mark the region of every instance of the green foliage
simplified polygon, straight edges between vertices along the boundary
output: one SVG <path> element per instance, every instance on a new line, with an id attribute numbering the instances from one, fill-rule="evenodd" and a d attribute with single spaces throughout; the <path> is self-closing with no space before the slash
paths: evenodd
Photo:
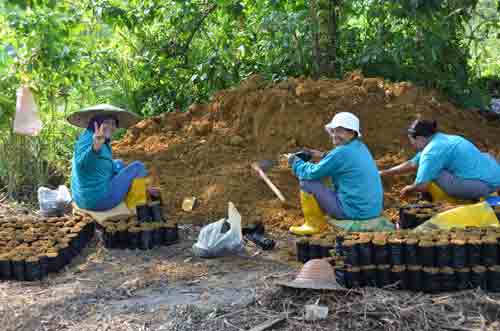
<path id="1" fill-rule="evenodd" d="M 0 148 L 5 155 L 19 156 L 0 161 L 0 183 L 9 184 L 11 194 L 24 183 L 45 184 L 56 172 L 67 176 L 73 143 L 79 131 L 64 123 L 66 115 L 84 106 L 104 102 L 113 103 L 145 116 L 185 109 L 193 102 L 207 100 L 213 92 L 233 86 L 252 74 L 258 73 L 274 80 L 282 80 L 289 76 L 341 75 L 350 70 L 361 68 L 369 75 L 380 75 L 393 80 L 408 80 L 444 91 L 457 102 L 467 107 L 485 107 L 484 83 L 477 83 L 481 76 L 500 76 L 500 13 L 495 0 L 354 0 L 350 1 L 336 0 L 212 0 L 80 0 L 5 0 L 0 2 L 0 128 L 3 138 L 0 142 Z M 15 108 L 15 91 L 22 84 L 28 84 L 36 94 L 45 127 L 40 137 L 27 139 L 13 136 L 10 129 Z M 334 65 L 333 72 L 317 62 L 318 58 Z M 29 159 L 40 161 L 37 166 L 26 163 Z"/>

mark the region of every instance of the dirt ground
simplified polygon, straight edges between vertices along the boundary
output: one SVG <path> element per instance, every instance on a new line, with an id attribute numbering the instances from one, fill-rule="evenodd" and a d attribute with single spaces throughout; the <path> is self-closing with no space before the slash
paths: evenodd
<path id="1" fill-rule="evenodd" d="M 353 291 L 332 292 L 287 290 L 275 285 L 277 281 L 292 279 L 299 268 L 289 244 L 293 238 L 283 234 L 273 236 L 278 242 L 278 248 L 269 252 L 264 252 L 247 242 L 245 254 L 214 259 L 203 259 L 192 257 L 190 249 L 200 229 L 198 225 L 182 225 L 181 229 L 181 241 L 177 244 L 148 251 L 132 250 L 109 250 L 104 248 L 98 234 L 88 247 L 63 271 L 39 282 L 0 282 L 0 322 L 4 331 L 108 330 L 139 331 L 157 330 L 180 331 L 202 330 L 209 331 L 235 331 L 248 330 L 267 321 L 279 318 L 283 319 L 272 330 L 459 330 L 500 330 L 500 295 L 473 291 L 435 295 L 369 288 Z M 328 306 L 330 312 L 327 320 L 316 322 L 304 321 L 304 305 L 316 303 Z"/>
<path id="2" fill-rule="evenodd" d="M 200 226 L 185 225 L 180 227 L 181 241 L 177 244 L 148 251 L 132 250 L 109 250 L 103 247 L 100 232 L 81 255 L 74 260 L 63 272 L 49 275 L 48 279 L 38 282 L 0 282 L 0 322 L 4 331 L 17 330 L 157 330 L 170 320 L 175 307 L 190 306 L 216 311 L 220 307 L 243 307 L 254 303 L 260 289 L 271 287 L 274 278 L 290 274 L 298 263 L 294 262 L 294 256 L 289 256 L 286 245 L 269 253 L 264 253 L 251 244 L 246 245 L 246 251 L 242 255 L 210 259 L 202 259 L 191 256 L 191 248 L 200 230 Z"/>

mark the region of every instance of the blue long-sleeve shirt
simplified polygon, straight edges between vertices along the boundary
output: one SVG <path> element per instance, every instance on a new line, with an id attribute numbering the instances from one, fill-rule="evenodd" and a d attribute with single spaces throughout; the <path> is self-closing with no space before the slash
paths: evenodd
<path id="1" fill-rule="evenodd" d="M 319 163 L 305 162 L 299 159 L 293 165 L 293 171 L 298 178 L 302 180 L 318 180 L 325 177 L 331 177 L 346 218 L 363 220 L 380 216 L 383 209 L 383 189 L 381 179 L 375 162 L 370 152 L 364 143 L 359 139 L 355 139 L 345 145 L 340 145 L 328 153 Z"/>
<path id="2" fill-rule="evenodd" d="M 494 189 L 500 187 L 500 164 L 490 155 L 486 153 L 482 153 L 476 146 L 466 139 L 460 136 L 440 133 L 436 133 L 422 151 L 417 154 L 411 161 L 418 167 L 415 183 L 416 185 L 430 182 L 436 180 L 440 174 L 444 170 L 461 179 L 468 180 L 478 180 L 482 181 L 490 186 Z"/>
<path id="3" fill-rule="evenodd" d="M 111 179 L 123 166 L 121 160 L 112 160 L 112 150 L 108 143 L 103 144 L 99 151 L 95 152 L 92 147 L 93 143 L 93 132 L 87 129 L 79 138 L 76 143 L 74 149 L 74 154 L 72 162 L 71 188 L 74 201 L 80 208 L 89 209 L 94 209 L 97 202 L 107 197 L 109 193 Z"/>

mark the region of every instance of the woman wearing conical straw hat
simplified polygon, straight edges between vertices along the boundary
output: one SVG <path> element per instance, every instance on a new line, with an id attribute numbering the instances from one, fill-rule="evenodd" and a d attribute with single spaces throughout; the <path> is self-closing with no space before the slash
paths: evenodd
<path id="1" fill-rule="evenodd" d="M 134 125 L 140 121 L 140 117 L 133 113 L 108 104 L 102 104 L 80 110 L 70 115 L 67 120 L 72 124 L 85 129 L 75 144 L 72 165 L 71 187 L 73 198 L 78 207 L 94 211 L 102 211 L 109 210 L 120 204 L 126 197 L 135 179 L 147 178 L 148 173 L 143 163 L 135 161 L 126 166 L 123 161 L 112 158 L 111 138 L 117 128 L 127 128 Z"/>

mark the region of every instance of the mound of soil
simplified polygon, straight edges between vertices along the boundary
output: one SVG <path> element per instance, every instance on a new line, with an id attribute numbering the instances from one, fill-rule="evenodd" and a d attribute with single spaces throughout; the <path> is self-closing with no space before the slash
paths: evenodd
<path id="1" fill-rule="evenodd" d="M 208 223 L 226 215 L 227 201 L 233 201 L 241 213 L 245 222 L 263 221 L 267 224 L 283 230 L 301 222 L 298 182 L 283 161 L 267 173 L 289 201 L 286 205 L 281 204 L 258 176 L 250 169 L 251 162 L 265 159 L 279 160 L 281 154 L 305 147 L 327 150 L 333 148 L 324 127 L 338 111 L 348 111 L 360 116 L 363 138 L 382 169 L 404 161 L 414 153 L 407 141 L 406 128 L 418 115 L 437 120 L 442 131 L 466 136 L 482 149 L 498 154 L 499 150 L 500 126 L 498 122 L 490 122 L 473 111 L 460 110 L 436 92 L 423 89 L 406 82 L 390 83 L 380 78 L 366 78 L 359 72 L 353 72 L 342 80 L 315 80 L 294 78 L 278 83 L 271 83 L 258 76 L 252 76 L 238 87 L 216 93 L 209 104 L 193 104 L 186 113 L 165 113 L 157 117 L 146 119 L 130 129 L 124 138 L 114 144 L 114 153 L 125 160 L 143 160 L 155 175 L 161 188 L 167 214 L 180 222 Z M 399 202 L 399 188 L 412 181 L 410 176 L 384 179 L 386 203 L 390 216 L 395 216 L 395 207 Z M 196 196 L 199 203 L 192 212 L 185 212 L 180 208 L 184 197 Z"/>

